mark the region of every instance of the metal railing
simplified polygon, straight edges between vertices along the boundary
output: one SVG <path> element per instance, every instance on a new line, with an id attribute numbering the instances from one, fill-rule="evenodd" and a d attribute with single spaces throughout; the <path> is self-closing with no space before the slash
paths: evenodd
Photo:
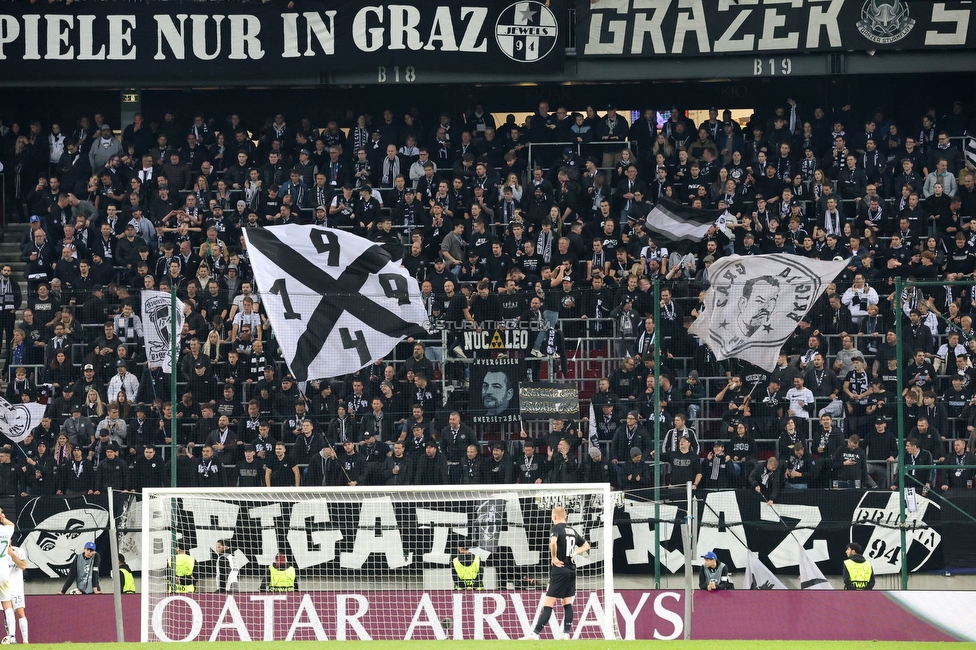
<path id="1" fill-rule="evenodd" d="M 581 143 L 575 142 L 529 143 L 527 159 L 529 175 L 531 179 L 531 170 L 538 166 L 547 172 L 552 166 L 557 166 L 566 147 L 572 147 L 574 156 L 581 162 L 592 155 L 597 161 L 597 167 L 603 171 L 608 172 L 615 167 L 620 158 L 620 152 L 626 149 L 630 149 L 630 141 L 626 140 Z"/>

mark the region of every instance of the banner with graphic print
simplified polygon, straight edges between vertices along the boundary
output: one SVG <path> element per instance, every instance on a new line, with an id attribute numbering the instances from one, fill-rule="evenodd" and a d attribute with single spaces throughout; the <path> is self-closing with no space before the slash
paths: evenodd
<path id="1" fill-rule="evenodd" d="M 519 382 L 519 395 L 521 416 L 523 420 L 528 419 L 532 420 L 553 418 L 564 419 L 575 419 L 579 417 L 579 399 L 578 388 L 574 385 L 564 383 L 544 382 Z"/>
<path id="2" fill-rule="evenodd" d="M 789 3 L 778 0 L 704 0 L 649 2 L 642 0 L 577 0 L 577 55 L 584 58 L 625 57 L 761 55 L 766 53 L 791 52 L 905 50 L 964 50 L 976 47 L 976 6 L 964 0 L 795 0 Z"/>
<path id="3" fill-rule="evenodd" d="M 566 11 L 563 0 L 523 0 L 515 2 L 410 0 L 389 5 L 337 0 L 297 0 L 286 8 L 276 3 L 264 4 L 224 3 L 215 8 L 195 2 L 139 3 L 109 1 L 70 5 L 6 3 L 0 11 L 0 61 L 6 61 L 2 82 L 8 85 L 44 79 L 46 83 L 112 80 L 123 85 L 207 79 L 213 84 L 246 82 L 285 75 L 318 77 L 321 73 L 384 68 L 392 83 L 422 82 L 425 71 L 499 69 L 542 71 L 561 70 L 566 46 Z"/>
<path id="4" fill-rule="evenodd" d="M 731 358 L 743 359 L 769 372 L 775 368 L 781 349 L 831 281 L 849 264 L 846 260 L 810 260 L 797 255 L 776 253 L 758 256 L 726 256 L 708 268 L 710 285 L 705 294 L 705 314 L 697 319 L 689 329 L 690 333 L 707 342 L 719 360 Z"/>
<path id="5" fill-rule="evenodd" d="M 40 424 L 46 409 L 45 405 L 34 402 L 23 403 L 19 402 L 11 403 L 0 396 L 0 434 L 7 439 L 15 443 L 20 443 Z M 19 455 L 14 451 L 15 456 Z"/>
<path id="6" fill-rule="evenodd" d="M 181 333 L 185 316 L 185 304 L 177 298 L 175 301 L 175 323 L 172 310 L 174 304 L 173 297 L 167 292 L 145 290 L 141 292 L 142 308 L 142 316 L 147 362 L 150 368 L 161 367 L 164 373 L 169 374 L 172 370 L 172 335 L 177 334 L 177 349 L 182 341 Z"/>
<path id="7" fill-rule="evenodd" d="M 477 359 L 471 364 L 469 381 L 471 388 L 471 397 L 469 403 L 469 413 L 473 422 L 481 424 L 493 424 L 519 421 L 519 388 L 521 379 L 525 377 L 524 362 L 520 359 L 503 357 L 494 359 Z"/>
<path id="8" fill-rule="evenodd" d="M 807 563 L 802 575 L 809 580 L 815 569 L 829 576 L 840 576 L 847 542 L 860 543 L 878 576 L 900 574 L 902 534 L 898 525 L 898 495 L 888 491 L 807 489 L 786 491 L 772 508 L 749 489 L 713 492 L 700 496 L 695 564 L 706 550 L 712 550 L 734 573 L 738 588 L 751 553 L 791 588 L 800 588 L 801 563 Z M 366 558 L 374 551 L 372 535 L 356 535 L 360 505 L 348 503 L 341 519 L 333 520 L 320 531 L 322 544 L 304 544 L 304 536 L 288 537 L 287 531 L 302 527 L 308 512 L 296 509 L 281 518 L 265 519 L 261 507 L 245 508 L 232 501 L 213 500 L 209 511 L 180 507 L 181 533 L 196 560 L 209 566 L 216 561 L 215 540 L 228 537 L 247 560 L 243 574 L 252 575 L 281 552 L 295 558 L 302 569 L 341 565 L 340 556 Z M 103 558 L 109 556 L 107 494 L 65 497 L 0 498 L 2 511 L 15 514 L 18 533 L 14 542 L 24 548 L 31 577 L 63 579 L 76 553 L 89 541 L 95 541 Z M 629 492 L 614 513 L 614 573 L 619 574 L 648 574 L 654 572 L 655 522 L 661 521 L 661 566 L 669 574 L 685 570 L 680 528 L 686 503 L 683 487 L 658 506 Z M 959 509 L 936 500 L 919 499 L 917 511 L 906 513 L 907 568 L 911 572 L 976 569 L 976 555 L 972 551 L 976 498 L 962 490 L 948 495 Z M 458 539 L 443 537 L 444 544 L 497 551 L 499 547 L 512 547 L 504 558 L 536 558 L 524 566 L 545 566 L 545 559 L 530 553 L 529 541 L 548 537 L 548 514 L 543 503 L 530 500 L 508 503 L 500 510 L 496 500 L 489 499 L 456 515 L 468 523 Z M 438 557 L 444 562 L 414 562 L 411 568 L 418 572 L 447 568 L 451 553 L 431 546 L 431 537 L 416 534 L 418 527 L 430 527 L 433 501 L 391 511 L 397 526 L 385 530 L 393 551 L 372 556 L 368 571 L 386 572 L 397 557 Z M 138 495 L 116 492 L 115 509 L 120 551 L 136 574 L 145 568 L 145 560 L 140 555 L 142 502 Z M 338 554 L 334 545 L 340 540 L 354 540 L 352 552 Z M 458 504 L 441 503 L 435 507 L 454 512 Z"/>

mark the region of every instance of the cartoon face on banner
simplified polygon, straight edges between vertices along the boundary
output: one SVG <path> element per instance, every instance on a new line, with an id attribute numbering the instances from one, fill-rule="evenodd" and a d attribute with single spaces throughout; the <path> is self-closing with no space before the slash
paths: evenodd
<path id="1" fill-rule="evenodd" d="M 177 299 L 175 314 L 171 311 L 173 303 L 172 296 L 166 293 L 157 291 L 143 291 L 142 296 L 142 316 L 145 329 L 145 339 L 147 358 L 150 367 L 158 367 L 169 368 L 172 344 L 172 336 L 174 332 L 179 336 L 185 317 L 184 313 L 185 305 Z M 175 316 L 175 328 L 173 322 L 173 316 Z"/>
<path id="2" fill-rule="evenodd" d="M 853 514 L 850 540 L 862 545 L 865 557 L 870 560 L 876 574 L 895 574 L 901 571 L 901 536 L 898 525 L 899 511 L 899 494 L 887 492 L 865 492 Z M 941 542 L 941 535 L 931 524 L 940 520 L 940 505 L 920 496 L 917 500 L 917 510 L 913 512 L 906 511 L 906 542 L 908 546 L 906 556 L 909 571 L 917 571 L 928 561 Z"/>
<path id="3" fill-rule="evenodd" d="M 24 533 L 20 544 L 26 555 L 25 561 L 28 569 L 37 568 L 50 577 L 65 577 L 75 556 L 83 551 L 85 543 L 95 541 L 108 526 L 108 512 L 102 507 L 89 501 L 84 497 L 58 498 L 32 498 L 22 509 L 17 520 L 18 528 Z"/>
<path id="4" fill-rule="evenodd" d="M 520 378 L 525 376 L 521 373 L 522 366 L 520 360 L 503 358 L 490 360 L 478 360 L 472 365 L 470 373 L 471 397 L 471 412 L 473 421 L 477 423 L 497 423 L 518 421 L 519 414 L 518 401 L 518 388 Z"/>
<path id="5" fill-rule="evenodd" d="M 155 337 L 150 337 L 152 343 L 149 350 L 149 353 L 153 359 L 160 359 L 165 356 L 167 351 L 171 349 L 171 345 L 170 330 L 171 322 L 169 305 L 164 304 L 153 305 L 154 309 L 147 314 L 149 323 L 155 333 Z"/>
<path id="6" fill-rule="evenodd" d="M 16 443 L 25 439 L 29 433 L 39 424 L 44 414 L 44 406 L 36 403 L 11 403 L 0 397 L 0 433 Z"/>

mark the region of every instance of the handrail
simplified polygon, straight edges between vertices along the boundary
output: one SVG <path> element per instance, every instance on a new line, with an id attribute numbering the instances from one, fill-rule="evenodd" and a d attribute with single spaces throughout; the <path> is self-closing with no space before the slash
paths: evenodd
<path id="1" fill-rule="evenodd" d="M 552 165 L 546 164 L 538 164 L 535 159 L 536 153 L 545 150 L 553 149 L 552 160 L 558 160 L 563 149 L 571 146 L 574 150 L 574 155 L 580 158 L 585 158 L 584 152 L 590 148 L 594 148 L 601 154 L 606 150 L 618 151 L 631 148 L 629 140 L 617 140 L 619 141 L 605 142 L 600 141 L 583 143 L 577 142 L 566 142 L 528 143 L 527 164 L 528 162 L 527 172 L 531 178 L 531 170 L 537 165 L 548 171 Z M 600 170 L 609 171 L 612 167 L 597 165 Z"/>

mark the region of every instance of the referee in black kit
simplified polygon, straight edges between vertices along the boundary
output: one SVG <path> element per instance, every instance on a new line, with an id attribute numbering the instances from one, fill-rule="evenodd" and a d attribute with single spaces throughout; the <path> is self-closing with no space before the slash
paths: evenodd
<path id="1" fill-rule="evenodd" d="M 569 638 L 572 632 L 573 612 L 572 604 L 576 594 L 576 569 L 573 556 L 587 552 L 591 545 L 582 537 L 578 531 L 566 523 L 567 515 L 565 508 L 558 506 L 552 510 L 552 519 L 553 525 L 550 533 L 549 548 L 551 556 L 550 579 L 542 610 L 532 632 L 523 639 L 539 639 L 539 634 L 548 622 L 552 614 L 552 609 L 558 599 L 564 607 L 563 638 Z"/>

